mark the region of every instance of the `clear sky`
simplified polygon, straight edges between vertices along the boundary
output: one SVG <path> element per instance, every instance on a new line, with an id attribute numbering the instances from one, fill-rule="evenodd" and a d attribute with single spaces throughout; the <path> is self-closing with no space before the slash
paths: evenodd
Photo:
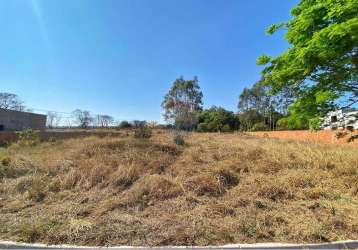
<path id="1" fill-rule="evenodd" d="M 251 85 L 260 78 L 260 68 L 255 63 L 257 57 L 263 53 L 276 55 L 288 47 L 281 32 L 273 36 L 267 36 L 264 31 L 270 24 L 290 19 L 289 10 L 297 4 L 298 0 L 102 0 L 0 0 L 0 92 L 10 92 L 18 94 L 28 108 L 70 112 L 77 108 L 89 110 L 94 114 L 102 113 L 109 114 L 119 119 L 161 120 L 161 103 L 164 95 L 177 77 L 191 78 L 196 75 L 204 95 L 204 106 L 209 107 L 213 105 L 220 106 L 236 111 L 238 97 L 243 87 Z"/>

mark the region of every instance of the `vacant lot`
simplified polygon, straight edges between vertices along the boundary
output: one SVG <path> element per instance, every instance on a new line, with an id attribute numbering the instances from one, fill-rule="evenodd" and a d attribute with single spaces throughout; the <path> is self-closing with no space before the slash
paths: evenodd
<path id="1" fill-rule="evenodd" d="M 217 245 L 233 243 L 274 242 L 318 242 L 358 238 L 358 152 L 356 147 L 340 146 L 265 138 L 258 138 L 237 134 L 193 134 L 187 137 L 184 147 L 173 144 L 173 135 L 168 132 L 156 131 L 151 139 L 134 139 L 131 135 L 121 138 L 104 138 L 90 137 L 40 143 L 34 146 L 15 144 L 0 150 L 0 239 L 57 244 L 61 243 L 87 245 Z"/>

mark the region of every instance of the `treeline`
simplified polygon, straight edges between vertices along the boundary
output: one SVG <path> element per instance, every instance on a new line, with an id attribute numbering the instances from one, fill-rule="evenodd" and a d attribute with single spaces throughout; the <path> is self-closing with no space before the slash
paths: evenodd
<path id="1" fill-rule="evenodd" d="M 168 93 L 165 96 L 162 105 L 164 112 L 164 119 L 175 128 L 186 130 L 195 130 L 201 132 L 226 132 L 238 130 L 245 131 L 258 131 L 267 130 L 288 129 L 281 121 L 288 115 L 287 107 L 294 101 L 292 93 L 288 90 L 277 95 L 270 94 L 270 89 L 259 82 L 255 84 L 250 88 L 245 88 L 239 96 L 238 105 L 238 112 L 229 111 L 221 107 L 214 106 L 207 109 L 203 109 L 203 94 L 200 88 L 197 76 L 190 80 L 186 80 L 182 77 L 176 79 Z"/>

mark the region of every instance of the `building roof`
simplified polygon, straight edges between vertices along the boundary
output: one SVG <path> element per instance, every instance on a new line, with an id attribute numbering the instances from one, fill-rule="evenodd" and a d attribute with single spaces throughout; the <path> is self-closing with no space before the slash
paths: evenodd
<path id="1" fill-rule="evenodd" d="M 16 113 L 20 113 L 29 115 L 38 116 L 46 117 L 47 115 L 35 113 L 24 111 L 20 111 L 8 109 L 4 109 L 0 108 L 0 112 Z"/>

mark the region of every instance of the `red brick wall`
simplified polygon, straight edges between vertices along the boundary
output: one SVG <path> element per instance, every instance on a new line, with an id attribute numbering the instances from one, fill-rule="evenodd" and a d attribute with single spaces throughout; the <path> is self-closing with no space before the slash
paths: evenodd
<path id="1" fill-rule="evenodd" d="M 313 132 L 306 130 L 302 130 L 298 131 L 273 131 L 251 132 L 248 133 L 255 136 L 278 138 L 293 139 L 322 142 L 329 143 L 348 144 L 347 140 L 349 139 L 351 135 L 358 135 L 358 131 L 352 132 L 348 131 L 336 130 L 324 130 Z M 341 133 L 343 132 L 347 132 L 347 134 L 341 138 L 337 138 L 337 133 Z M 358 145 L 358 138 L 351 144 Z"/>

